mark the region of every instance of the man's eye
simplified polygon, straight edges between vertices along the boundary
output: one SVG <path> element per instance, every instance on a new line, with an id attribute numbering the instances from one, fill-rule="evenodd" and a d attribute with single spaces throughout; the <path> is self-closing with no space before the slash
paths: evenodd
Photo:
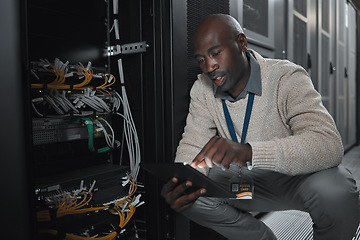
<path id="1" fill-rule="evenodd" d="M 218 56 L 221 52 L 222 51 L 215 51 L 217 52 L 213 52 L 212 55 L 214 57 Z"/>
<path id="2" fill-rule="evenodd" d="M 203 63 L 204 61 L 203 57 L 202 59 L 199 59 L 197 60 L 199 64 Z"/>

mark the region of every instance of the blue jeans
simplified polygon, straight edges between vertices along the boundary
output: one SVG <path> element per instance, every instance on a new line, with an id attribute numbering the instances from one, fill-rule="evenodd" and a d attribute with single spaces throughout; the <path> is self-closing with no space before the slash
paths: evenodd
<path id="1" fill-rule="evenodd" d="M 313 222 L 313 232 L 314 240 L 351 240 L 354 235 L 359 223 L 359 193 L 354 179 L 349 171 L 341 166 L 305 175 L 290 176 L 268 170 L 254 169 L 250 171 L 233 164 L 227 172 L 215 167 L 210 170 L 209 177 L 229 189 L 229 181 L 234 175 L 238 175 L 240 170 L 242 174 L 253 179 L 255 188 L 253 200 L 243 200 L 201 197 L 189 208 L 183 212 L 186 217 L 199 224 L 212 229 L 218 232 L 229 239 L 236 239 L 259 240 L 276 239 L 272 231 L 261 221 L 253 217 L 249 212 L 266 212 L 286 210 L 301 210 L 309 213 Z"/>

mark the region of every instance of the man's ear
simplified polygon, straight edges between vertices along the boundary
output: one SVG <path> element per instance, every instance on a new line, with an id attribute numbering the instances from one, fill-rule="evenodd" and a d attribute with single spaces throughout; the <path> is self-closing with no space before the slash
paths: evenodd
<path id="1" fill-rule="evenodd" d="M 245 34 L 241 33 L 240 33 L 237 38 L 237 43 L 238 41 L 239 46 L 243 52 L 247 51 L 247 40 Z"/>

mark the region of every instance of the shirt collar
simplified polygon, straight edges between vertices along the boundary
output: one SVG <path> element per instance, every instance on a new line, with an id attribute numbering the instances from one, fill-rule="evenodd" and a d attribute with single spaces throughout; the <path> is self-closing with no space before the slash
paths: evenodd
<path id="1" fill-rule="evenodd" d="M 260 67 L 257 61 L 253 55 L 248 51 L 247 50 L 246 55 L 250 63 L 250 70 L 251 68 L 249 80 L 245 88 L 236 99 L 233 99 L 228 93 L 224 92 L 219 88 L 216 88 L 214 96 L 221 99 L 228 100 L 232 102 L 235 102 L 241 99 L 245 98 L 248 92 L 251 92 L 257 95 L 261 95 L 262 93 L 261 78 L 261 74 Z"/>

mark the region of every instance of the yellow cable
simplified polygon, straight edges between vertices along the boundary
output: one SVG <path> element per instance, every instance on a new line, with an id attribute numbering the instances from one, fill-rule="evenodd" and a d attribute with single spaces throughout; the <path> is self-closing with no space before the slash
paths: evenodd
<path id="1" fill-rule="evenodd" d="M 91 212 L 110 208 L 109 205 L 97 207 L 85 208 L 81 208 L 90 202 L 92 198 L 92 192 L 81 193 L 85 196 L 78 205 L 77 200 L 75 201 L 70 198 L 69 202 L 65 194 L 61 203 L 57 207 L 56 218 L 59 218 L 68 215 L 78 214 Z M 137 186 L 133 179 L 129 178 L 130 185 L 130 189 L 129 193 L 126 198 L 120 200 L 114 204 L 115 208 L 127 201 L 130 206 L 130 218 L 126 221 L 125 225 L 131 217 L 136 208 L 131 205 L 132 197 L 137 190 Z M 37 212 L 37 221 L 40 222 L 51 221 L 50 211 L 47 210 Z M 87 195 L 89 197 L 86 201 Z"/>

